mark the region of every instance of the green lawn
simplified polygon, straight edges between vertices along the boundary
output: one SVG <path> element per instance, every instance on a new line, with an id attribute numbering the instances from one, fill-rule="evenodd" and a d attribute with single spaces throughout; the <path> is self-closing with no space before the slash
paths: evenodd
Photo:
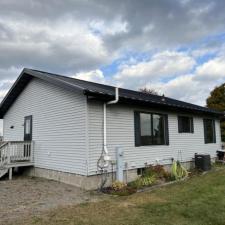
<path id="1" fill-rule="evenodd" d="M 68 208 L 58 209 L 54 211 L 48 212 L 40 217 L 23 218 L 23 224 L 38 224 L 57 225 L 61 224 L 94 225 L 148 225 L 152 224 L 163 225 L 171 224 L 186 225 L 214 225 L 225 224 L 225 168 L 222 168 L 218 171 L 211 172 L 202 176 L 194 177 L 184 182 L 171 185 L 151 192 L 139 193 L 126 197 L 115 197 L 103 202 L 91 203 L 84 204 Z"/>

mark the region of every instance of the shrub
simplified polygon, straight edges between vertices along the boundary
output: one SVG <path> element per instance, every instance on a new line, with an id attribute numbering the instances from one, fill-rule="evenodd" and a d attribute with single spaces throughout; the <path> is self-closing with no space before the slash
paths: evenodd
<path id="1" fill-rule="evenodd" d="M 107 187 L 102 189 L 102 192 L 108 194 L 122 196 L 127 196 L 137 192 L 137 189 L 134 187 L 128 186 L 124 183 L 119 181 L 115 181 L 115 183 L 114 181 L 111 187 Z"/>
<path id="2" fill-rule="evenodd" d="M 157 177 L 155 178 L 162 179 L 166 179 L 164 180 L 168 181 L 172 180 L 172 177 L 170 172 L 166 171 L 162 165 L 158 165 L 154 166 L 150 165 L 151 166 L 146 167 L 146 169 L 143 175 L 146 176 L 151 176 L 155 175 Z"/>
<path id="3" fill-rule="evenodd" d="M 128 187 L 129 186 L 133 188 L 140 189 L 140 188 L 153 185 L 156 181 L 156 177 L 155 175 L 149 176 L 145 176 L 147 175 L 140 177 L 136 180 L 132 182 L 128 183 Z"/>
<path id="4" fill-rule="evenodd" d="M 121 196 L 127 196 L 133 194 L 137 192 L 137 189 L 132 187 L 126 186 L 124 188 L 118 191 L 112 191 L 111 194 Z"/>
<path id="5" fill-rule="evenodd" d="M 166 181 L 174 181 L 175 180 L 171 173 L 166 171 L 165 172 L 163 177 L 165 180 Z"/>
<path id="6" fill-rule="evenodd" d="M 144 176 L 140 178 L 139 177 L 139 182 L 140 182 L 142 186 L 149 186 L 155 183 L 156 181 L 156 177 L 154 176 Z"/>
<path id="7" fill-rule="evenodd" d="M 122 182 L 118 181 L 115 181 L 114 183 L 113 181 L 112 188 L 114 191 L 118 191 L 124 189 L 126 186 L 126 184 Z"/>

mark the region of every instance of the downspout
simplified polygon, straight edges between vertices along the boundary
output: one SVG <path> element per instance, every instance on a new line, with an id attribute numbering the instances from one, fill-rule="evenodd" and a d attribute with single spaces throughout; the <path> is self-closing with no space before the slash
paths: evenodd
<path id="1" fill-rule="evenodd" d="M 107 168 L 109 165 L 110 158 L 109 153 L 107 147 L 107 105 L 110 105 L 118 103 L 119 99 L 119 89 L 117 86 L 115 89 L 115 100 L 114 100 L 104 103 L 103 108 L 103 115 L 104 113 L 103 118 L 104 116 L 103 121 L 103 125 L 104 123 L 103 130 L 103 134 L 104 132 L 103 139 L 103 148 L 104 154 L 103 158 L 105 163 L 104 166 L 104 168 Z"/>

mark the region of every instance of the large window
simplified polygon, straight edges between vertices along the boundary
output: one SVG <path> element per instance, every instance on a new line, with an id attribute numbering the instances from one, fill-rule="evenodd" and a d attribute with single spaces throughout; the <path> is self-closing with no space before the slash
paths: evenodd
<path id="1" fill-rule="evenodd" d="M 158 114 L 152 113 L 139 112 L 135 112 L 135 145 L 137 146 L 152 145 L 160 145 L 169 144 L 168 133 L 168 126 L 167 115 Z"/>
<path id="2" fill-rule="evenodd" d="M 204 133 L 205 141 L 206 145 L 208 143 L 216 143 L 216 138 L 215 125 L 215 121 L 212 119 L 205 119 L 203 120 L 204 126 Z"/>
<path id="3" fill-rule="evenodd" d="M 193 119 L 192 117 L 184 116 L 178 116 L 178 132 L 181 133 L 192 133 L 194 132 L 194 128 Z"/>

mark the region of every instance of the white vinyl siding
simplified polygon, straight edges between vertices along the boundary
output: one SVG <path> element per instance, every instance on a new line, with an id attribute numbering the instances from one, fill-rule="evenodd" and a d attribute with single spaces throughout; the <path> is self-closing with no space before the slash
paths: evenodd
<path id="1" fill-rule="evenodd" d="M 125 160 L 128 164 L 129 169 L 133 168 L 144 167 L 146 163 L 151 164 L 156 162 L 156 160 L 160 160 L 160 163 L 166 164 L 172 162 L 168 159 L 172 157 L 184 161 L 191 161 L 195 153 L 209 153 L 213 158 L 216 154 L 216 150 L 220 148 L 221 143 L 219 121 L 216 119 L 216 143 L 212 144 L 204 144 L 204 137 L 203 118 L 198 116 L 190 115 L 193 116 L 194 129 L 194 133 L 178 133 L 178 119 L 176 113 L 168 113 L 169 139 L 169 145 L 159 145 L 135 147 L 134 126 L 134 111 L 137 110 L 149 112 L 155 112 L 167 114 L 165 111 L 159 111 L 149 108 L 142 108 L 133 106 L 117 105 L 109 105 L 107 108 L 107 139 L 108 149 L 112 159 L 115 159 L 115 148 L 120 145 L 124 151 Z M 103 106 L 101 102 L 89 101 L 88 105 L 89 119 L 89 174 L 95 174 L 97 170 L 97 161 L 101 153 L 103 145 Z M 179 154 L 180 150 L 182 154 Z"/>
<path id="2" fill-rule="evenodd" d="M 47 82 L 34 78 L 18 97 L 4 117 L 4 141 L 22 141 L 24 138 L 24 117 L 33 115 L 33 139 L 35 143 L 35 165 L 36 167 L 84 175 L 94 175 L 97 171 L 97 161 L 101 154 L 103 147 L 103 103 L 92 100 L 89 100 L 87 105 L 87 100 L 83 93 L 76 93 L 65 90 Z M 191 161 L 195 153 L 208 153 L 212 156 L 216 156 L 216 152 L 220 147 L 220 132 L 219 121 L 216 119 L 216 143 L 208 144 L 204 144 L 204 137 L 203 118 L 195 115 L 188 115 L 193 117 L 194 129 L 194 133 L 178 133 L 178 121 L 177 116 L 181 113 L 168 113 L 165 111 L 158 111 L 151 108 L 138 107 L 118 104 L 107 106 L 107 137 L 108 149 L 112 159 L 115 159 L 115 147 L 120 146 L 123 148 L 125 157 L 129 169 L 145 167 L 145 163 L 152 164 L 158 161 L 165 164 L 170 163 L 169 157 L 178 158 L 184 161 Z M 134 111 L 142 111 L 168 114 L 169 138 L 169 145 L 145 146 L 135 147 L 134 126 Z M 14 125 L 14 129 L 9 128 Z M 181 155 L 177 154 L 181 151 Z"/>
<path id="3" fill-rule="evenodd" d="M 35 156 L 34 158 L 36 167 L 85 175 L 87 174 L 86 121 L 86 97 L 81 93 L 74 93 L 63 89 L 39 79 L 34 78 L 23 91 L 16 100 L 4 117 L 4 141 L 22 141 L 24 137 L 24 117 L 31 115 L 33 116 L 33 137 L 35 150 L 34 151 Z M 9 128 L 14 125 L 14 129 Z"/>

